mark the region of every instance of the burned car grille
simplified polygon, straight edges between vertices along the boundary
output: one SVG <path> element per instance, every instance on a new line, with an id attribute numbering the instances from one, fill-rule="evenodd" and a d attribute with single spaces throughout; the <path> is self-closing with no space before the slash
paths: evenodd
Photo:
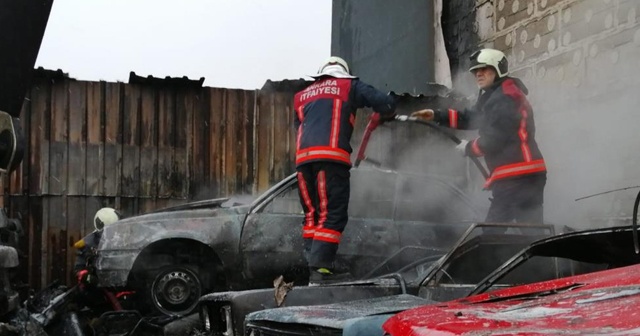
<path id="1" fill-rule="evenodd" d="M 247 325 L 247 330 L 246 335 L 251 336 L 338 336 L 342 335 L 342 330 L 313 326 L 297 324 L 276 323 L 270 322 L 252 322 Z"/>

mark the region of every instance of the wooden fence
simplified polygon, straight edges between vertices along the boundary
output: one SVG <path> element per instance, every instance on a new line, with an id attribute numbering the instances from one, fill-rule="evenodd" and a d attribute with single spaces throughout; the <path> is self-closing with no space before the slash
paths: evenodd
<path id="1" fill-rule="evenodd" d="M 37 288 L 56 279 L 69 283 L 75 252 L 71 245 L 93 229 L 92 220 L 96 210 L 106 205 L 121 209 L 128 216 L 189 201 L 234 194 L 254 194 L 261 191 L 293 170 L 294 131 L 292 125 L 292 93 L 253 91 L 213 88 L 78 81 L 67 78 L 46 77 L 37 79 L 29 93 L 21 114 L 23 127 L 28 143 L 28 150 L 19 169 L 3 181 L 5 196 L 3 202 L 12 217 L 21 217 L 25 232 L 20 248 L 23 254 L 20 278 Z"/>

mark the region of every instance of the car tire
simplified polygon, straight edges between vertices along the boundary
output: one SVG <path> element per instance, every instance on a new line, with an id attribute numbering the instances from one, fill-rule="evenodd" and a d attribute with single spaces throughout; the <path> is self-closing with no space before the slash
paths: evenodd
<path id="1" fill-rule="evenodd" d="M 196 267 L 189 265 L 169 265 L 149 274 L 146 288 L 147 296 L 154 310 L 162 314 L 172 316 L 183 316 L 188 315 L 194 311 L 197 307 L 199 298 L 204 294 L 204 289 L 203 284 Z"/>

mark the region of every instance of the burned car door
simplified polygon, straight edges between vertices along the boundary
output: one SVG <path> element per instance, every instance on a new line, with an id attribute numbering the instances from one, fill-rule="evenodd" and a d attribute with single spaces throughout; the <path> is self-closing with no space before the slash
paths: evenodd
<path id="1" fill-rule="evenodd" d="M 280 275 L 291 276 L 299 279 L 299 273 L 303 271 L 306 266 L 303 254 L 303 248 L 301 236 L 301 225 L 304 215 L 298 199 L 298 186 L 296 176 L 291 176 L 278 187 L 269 191 L 254 204 L 244 223 L 240 239 L 240 246 L 244 259 L 244 269 L 248 278 L 258 279 L 265 278 L 269 281 Z"/>

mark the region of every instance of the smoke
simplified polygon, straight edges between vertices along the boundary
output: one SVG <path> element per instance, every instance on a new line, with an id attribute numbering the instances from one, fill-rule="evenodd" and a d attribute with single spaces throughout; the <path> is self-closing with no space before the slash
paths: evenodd
<path id="1" fill-rule="evenodd" d="M 546 221 L 578 228 L 607 226 L 627 222 L 631 214 L 633 197 L 638 190 L 623 191 L 575 202 L 576 198 L 608 190 L 640 184 L 640 172 L 637 168 L 640 163 L 638 131 L 637 93 L 638 81 L 636 75 L 638 48 L 633 49 L 612 46 L 600 49 L 597 53 L 585 53 L 580 49 L 568 53 L 572 62 L 553 65 L 543 63 L 536 64 L 534 68 L 524 72 L 524 77 L 531 90 L 530 98 L 535 112 L 537 131 L 536 137 L 548 165 L 548 178 L 545 196 Z M 633 58 L 621 56 L 624 51 L 637 55 Z M 613 55 L 618 55 L 617 62 L 612 61 Z"/>
<path id="2" fill-rule="evenodd" d="M 350 207 L 350 216 L 362 216 L 372 218 L 391 218 L 401 221 L 426 221 L 437 223 L 483 220 L 488 206 L 488 194 L 480 190 L 482 185 L 480 173 L 462 154 L 455 151 L 455 143 L 432 129 L 423 125 L 407 122 L 392 122 L 379 127 L 373 134 L 367 149 L 367 156 L 380 163 L 379 172 L 372 172 L 371 163 L 363 162 L 360 167 L 352 170 L 352 191 Z M 359 175 L 357 170 L 367 170 L 366 174 Z M 390 179 L 390 175 L 398 173 L 397 177 Z M 470 136 L 461 132 L 460 137 Z M 393 174 L 384 173 L 385 169 Z"/>

